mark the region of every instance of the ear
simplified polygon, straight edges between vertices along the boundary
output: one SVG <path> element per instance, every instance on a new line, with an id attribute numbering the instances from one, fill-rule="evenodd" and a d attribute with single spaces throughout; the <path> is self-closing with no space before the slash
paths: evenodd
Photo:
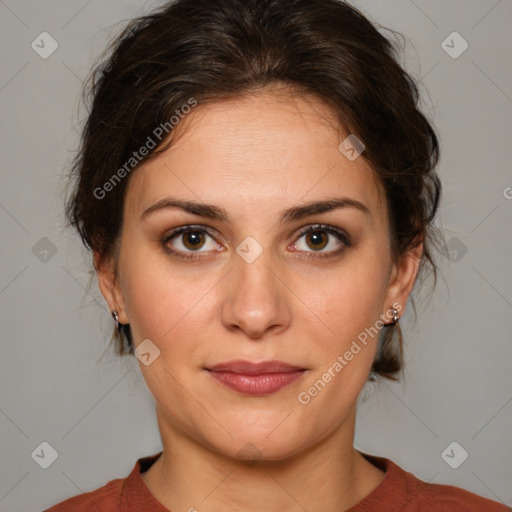
<path id="1" fill-rule="evenodd" d="M 423 242 L 420 243 L 401 256 L 394 264 L 391 272 L 387 292 L 385 305 L 387 308 L 394 307 L 403 315 L 407 301 L 413 288 L 418 272 L 423 252 Z"/>
<path id="2" fill-rule="evenodd" d="M 111 312 L 117 311 L 120 323 L 125 324 L 129 323 L 126 313 L 125 305 L 117 276 L 116 262 L 114 256 L 106 257 L 102 259 L 98 251 L 93 250 L 94 264 L 98 280 L 98 285 L 102 294 L 106 301 Z"/>

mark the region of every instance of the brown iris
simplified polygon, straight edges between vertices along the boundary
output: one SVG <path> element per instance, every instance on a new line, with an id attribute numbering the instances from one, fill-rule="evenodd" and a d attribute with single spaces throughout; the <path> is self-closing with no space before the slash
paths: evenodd
<path id="1" fill-rule="evenodd" d="M 324 231 L 319 230 L 310 232 L 306 235 L 306 243 L 312 248 L 316 250 L 321 250 L 327 245 L 328 241 L 328 234 Z"/>
<path id="2" fill-rule="evenodd" d="M 204 243 L 204 234 L 200 231 L 188 231 L 182 235 L 184 244 L 188 249 L 193 250 L 199 249 Z"/>

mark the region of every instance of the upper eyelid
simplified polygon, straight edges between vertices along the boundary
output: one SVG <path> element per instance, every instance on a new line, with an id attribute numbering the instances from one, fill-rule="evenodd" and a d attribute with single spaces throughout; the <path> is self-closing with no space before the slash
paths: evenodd
<path id="1" fill-rule="evenodd" d="M 327 224 L 315 223 L 306 226 L 300 230 L 297 236 L 301 236 L 305 234 L 309 231 L 314 231 L 316 230 L 321 231 L 323 230 L 329 233 L 335 233 L 339 235 L 343 236 L 347 238 L 350 238 L 348 233 L 344 229 L 329 225 Z"/>

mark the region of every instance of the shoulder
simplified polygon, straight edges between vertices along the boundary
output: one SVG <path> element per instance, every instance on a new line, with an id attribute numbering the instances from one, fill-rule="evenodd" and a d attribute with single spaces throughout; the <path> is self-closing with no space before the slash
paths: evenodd
<path id="1" fill-rule="evenodd" d="M 126 479 L 117 479 L 109 482 L 103 486 L 95 490 L 77 495 L 59 503 L 42 512 L 83 512 L 93 510 L 116 510 L 120 505 L 123 487 Z"/>
<path id="2" fill-rule="evenodd" d="M 367 510 L 377 511 L 398 510 L 402 512 L 511 512 L 512 509 L 498 502 L 480 496 L 464 489 L 449 485 L 428 483 L 408 472 L 389 459 L 365 454 L 366 458 L 375 465 L 386 472 L 385 476 L 380 485 L 359 504 L 360 508 L 355 507 L 353 512 Z"/>
<path id="3" fill-rule="evenodd" d="M 426 483 L 416 478 L 419 500 L 423 507 L 418 510 L 433 511 L 468 512 L 509 512 L 512 510 L 503 504 L 483 497 L 461 488 L 449 485 Z"/>
<path id="4" fill-rule="evenodd" d="M 130 474 L 126 477 L 113 480 L 95 490 L 71 497 L 42 512 L 89 512 L 92 510 L 113 512 L 120 511 L 149 509 L 150 507 L 145 505 L 152 501 L 152 510 L 158 508 L 158 504 L 145 486 L 140 475 L 150 467 L 158 458 L 162 452 L 138 459 L 135 464 Z"/>

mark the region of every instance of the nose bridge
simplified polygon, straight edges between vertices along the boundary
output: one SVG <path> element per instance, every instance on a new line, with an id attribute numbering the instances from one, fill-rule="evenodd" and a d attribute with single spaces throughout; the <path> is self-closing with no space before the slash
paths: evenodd
<path id="1" fill-rule="evenodd" d="M 261 337 L 269 328 L 282 329 L 287 327 L 291 317 L 286 295 L 286 289 L 274 275 L 277 261 L 273 261 L 272 251 L 268 249 L 264 250 L 255 240 L 248 236 L 237 248 L 233 256 L 233 266 L 227 286 L 222 306 L 222 323 L 230 330 L 242 330 L 251 338 Z"/>

